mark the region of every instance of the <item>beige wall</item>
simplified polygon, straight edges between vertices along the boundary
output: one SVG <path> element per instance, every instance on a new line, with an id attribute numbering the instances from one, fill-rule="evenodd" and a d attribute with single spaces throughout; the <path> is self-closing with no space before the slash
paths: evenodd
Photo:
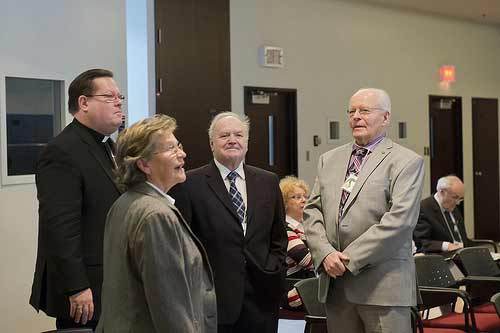
<path id="1" fill-rule="evenodd" d="M 65 80 L 67 89 L 70 81 L 79 73 L 93 67 L 105 67 L 113 70 L 118 83 L 126 95 L 125 0 L 109 0 L 105 1 L 91 0 L 81 2 L 75 1 L 47 0 L 3 0 L 0 7 L 0 80 L 4 80 L 4 76 L 23 76 Z M 21 185 L 0 186 L 0 253 L 2 266 L 0 270 L 0 294 L 2 298 L 0 309 L 1 332 L 38 332 L 54 328 L 54 321 L 43 314 L 37 314 L 28 304 L 33 275 L 37 241 L 37 209 L 36 190 L 34 184 Z M 0 109 L 3 107 L 4 91 L 0 91 Z M 66 113 L 66 123 L 73 117 Z"/>
<path id="2" fill-rule="evenodd" d="M 350 140 L 350 135 L 345 114 L 348 99 L 358 88 L 371 86 L 386 89 L 392 97 L 393 113 L 390 137 L 397 138 L 397 121 L 407 121 L 408 138 L 397 141 L 423 155 L 424 147 L 429 145 L 428 132 L 428 94 L 462 96 L 464 171 L 464 180 L 469 189 L 466 194 L 465 205 L 467 229 L 473 231 L 471 97 L 500 98 L 500 82 L 497 77 L 500 72 L 500 28 L 446 18 L 334 0 L 231 0 L 231 44 L 232 106 L 234 111 L 243 112 L 243 89 L 244 85 L 290 88 L 298 89 L 298 116 L 299 176 L 312 183 L 316 174 L 316 163 L 320 154 Z M 271 69 L 259 67 L 257 60 L 258 48 L 264 44 L 284 47 L 285 69 Z M 438 68 L 444 64 L 454 64 L 457 70 L 457 81 L 447 91 L 438 85 Z M 327 119 L 335 119 L 341 122 L 341 139 L 334 143 L 327 143 Z M 430 194 L 429 158 L 425 157 L 426 165 L 425 196 Z M 312 136 L 318 134 L 324 142 L 318 147 L 312 147 Z M 311 161 L 305 159 L 307 149 L 311 152 Z"/>

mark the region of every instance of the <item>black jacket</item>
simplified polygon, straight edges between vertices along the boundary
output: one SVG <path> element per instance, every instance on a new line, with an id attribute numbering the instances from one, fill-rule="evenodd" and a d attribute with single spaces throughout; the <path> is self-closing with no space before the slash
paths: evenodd
<path id="1" fill-rule="evenodd" d="M 91 287 L 95 309 L 94 319 L 99 319 L 103 256 L 102 253 L 105 218 L 110 207 L 120 194 L 113 180 L 112 163 L 106 152 L 89 130 L 74 119 L 42 152 L 37 165 L 36 178 L 37 194 L 39 202 L 39 229 L 37 258 L 30 303 L 36 310 L 42 310 L 50 316 L 65 319 L 69 319 L 69 305 L 68 296 L 76 292 Z"/>
<path id="2" fill-rule="evenodd" d="M 413 236 L 418 252 L 441 252 L 442 244 L 444 241 L 452 243 L 453 239 L 439 205 L 433 196 L 431 196 L 421 201 L 420 211 L 418 221 L 414 231 Z M 452 213 L 457 224 L 460 234 L 465 246 L 469 246 L 469 240 L 467 237 L 462 215 L 457 207 L 455 208 Z"/>
<path id="3" fill-rule="evenodd" d="M 188 172 L 186 182 L 178 185 L 169 192 L 176 200 L 175 204 L 179 209 L 205 247 L 214 272 L 218 309 L 218 324 L 232 324 L 237 320 L 244 300 L 245 278 L 250 281 L 255 297 L 257 307 L 268 312 L 277 310 L 284 287 L 284 279 L 286 272 L 285 261 L 287 245 L 284 209 L 278 178 L 275 174 L 261 169 L 246 165 L 244 167 L 247 192 L 247 230 L 244 234 L 226 187 L 218 169 L 213 161 L 207 165 Z"/>

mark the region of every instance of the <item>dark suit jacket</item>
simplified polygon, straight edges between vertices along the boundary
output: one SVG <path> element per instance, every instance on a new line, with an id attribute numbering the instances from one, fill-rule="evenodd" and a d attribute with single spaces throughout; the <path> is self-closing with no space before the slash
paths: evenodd
<path id="1" fill-rule="evenodd" d="M 284 279 L 286 272 L 285 261 L 287 245 L 287 238 L 285 227 L 284 207 L 277 176 L 270 172 L 247 165 L 244 166 L 247 192 L 247 230 L 244 234 L 226 187 L 218 169 L 213 161 L 206 166 L 187 172 L 187 181 L 176 186 L 170 193 L 176 200 L 176 205 L 206 248 L 215 276 L 215 283 L 217 299 L 218 324 L 232 324 L 238 319 L 244 299 L 245 279 L 249 280 L 255 293 L 256 306 L 269 312 L 277 311 L 281 295 L 284 290 Z"/>
<path id="2" fill-rule="evenodd" d="M 433 196 L 431 196 L 421 201 L 419 217 L 413 235 L 414 240 L 417 247 L 417 251 L 422 252 L 441 252 L 442 244 L 444 241 L 452 243 L 453 239 L 447 226 L 446 222 L 439 205 Z M 463 218 L 459 210 L 455 208 L 452 213 L 454 217 L 461 236 L 465 246 L 469 246 L 469 240 L 467 237 L 465 228 Z"/>
<path id="3" fill-rule="evenodd" d="M 30 303 L 36 310 L 42 310 L 50 316 L 69 319 L 69 306 L 68 295 L 90 287 L 93 292 L 95 311 L 94 319 L 98 319 L 100 311 L 100 299 L 102 279 L 102 253 L 105 218 L 110 207 L 120 194 L 113 181 L 112 162 L 92 134 L 74 119 L 41 153 L 37 166 L 36 181 L 39 204 L 39 229 L 37 258 Z"/>

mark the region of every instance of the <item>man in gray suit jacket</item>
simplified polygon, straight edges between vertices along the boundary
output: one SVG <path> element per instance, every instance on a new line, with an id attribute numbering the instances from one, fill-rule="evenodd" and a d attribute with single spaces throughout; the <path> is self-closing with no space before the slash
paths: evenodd
<path id="1" fill-rule="evenodd" d="M 319 298 L 326 306 L 329 332 L 411 332 L 410 307 L 416 303 L 414 262 L 411 251 L 413 229 L 417 220 L 424 173 L 423 159 L 415 153 L 391 141 L 385 134 L 390 121 L 391 103 L 386 91 L 371 88 L 358 90 L 351 98 L 348 112 L 349 122 L 355 141 L 322 154 L 318 164 L 318 175 L 309 201 L 305 209 L 305 225 L 308 242 L 316 268 L 320 274 Z"/>

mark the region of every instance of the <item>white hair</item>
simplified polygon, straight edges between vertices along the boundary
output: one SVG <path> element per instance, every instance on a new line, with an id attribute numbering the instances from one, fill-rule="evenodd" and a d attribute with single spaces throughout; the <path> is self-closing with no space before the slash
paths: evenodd
<path id="1" fill-rule="evenodd" d="M 360 94 L 372 94 L 376 95 L 378 99 L 379 107 L 385 111 L 391 113 L 391 100 L 387 92 L 384 90 L 376 88 L 362 88 L 357 91 L 353 96 Z"/>
<path id="2" fill-rule="evenodd" d="M 460 178 L 454 175 L 449 175 L 439 178 L 436 187 L 436 189 L 439 193 L 439 191 L 449 189 L 455 184 L 458 182 L 461 182 Z"/>
<path id="3" fill-rule="evenodd" d="M 236 113 L 228 111 L 226 111 L 218 114 L 213 118 L 208 129 L 208 132 L 209 140 L 212 141 L 214 133 L 214 129 L 217 122 L 222 119 L 224 118 L 231 117 L 238 119 L 242 124 L 243 125 L 246 136 L 248 138 L 250 127 L 250 122 L 249 118 L 245 115 L 240 115 Z"/>

